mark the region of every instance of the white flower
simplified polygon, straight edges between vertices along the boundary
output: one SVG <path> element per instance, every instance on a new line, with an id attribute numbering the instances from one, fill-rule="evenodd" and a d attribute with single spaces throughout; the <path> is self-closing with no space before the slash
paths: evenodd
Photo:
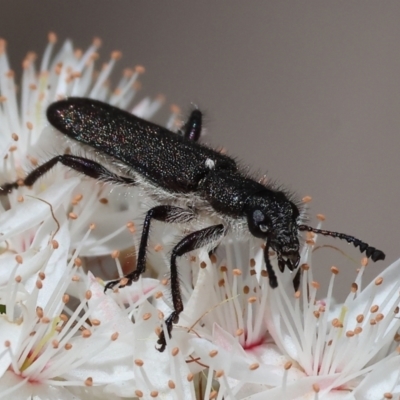
<path id="1" fill-rule="evenodd" d="M 375 279 L 376 280 L 361 291 L 361 277 L 366 264 L 364 259 L 355 282 L 351 285 L 352 290 L 344 303 L 335 307 L 332 297 L 334 278 L 339 271 L 333 266 L 329 290 L 322 302 L 317 296 L 318 283 L 312 280 L 311 248 L 308 246 L 303 249 L 302 262 L 303 278 L 300 290 L 295 293 L 291 281 L 295 273 L 278 273 L 279 285 L 275 290 L 270 289 L 265 274 L 259 271 L 263 267 L 261 247 L 249 246 L 243 243 L 227 244 L 226 255 L 218 260 L 216 266 L 210 262 L 201 271 L 189 303 L 190 306 L 197 293 L 202 293 L 202 300 L 199 298 L 194 302 L 190 311 L 187 306 L 183 314 L 195 315 L 195 321 L 183 319 L 186 330 L 195 333 L 187 337 L 181 331 L 179 334 L 194 350 L 193 358 L 199 364 L 207 366 L 220 377 L 220 394 L 237 399 L 386 399 L 400 394 L 400 355 L 397 343 L 399 340 L 400 319 L 398 318 L 399 306 L 400 306 L 400 260 L 394 263 Z M 197 315 L 194 304 L 201 304 L 201 315 Z M 232 268 L 241 265 L 240 271 Z M 207 299 L 203 299 L 207 289 Z"/>

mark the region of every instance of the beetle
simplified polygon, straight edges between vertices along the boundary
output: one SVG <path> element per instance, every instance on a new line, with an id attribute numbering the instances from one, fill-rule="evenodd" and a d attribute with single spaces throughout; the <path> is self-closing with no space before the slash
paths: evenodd
<path id="1" fill-rule="evenodd" d="M 229 231 L 241 233 L 246 232 L 265 241 L 264 258 L 271 288 L 278 287 L 278 281 L 269 257 L 270 249 L 276 253 L 278 266 L 282 273 L 286 266 L 291 272 L 298 267 L 300 259 L 299 233 L 303 231 L 312 232 L 345 240 L 357 247 L 375 262 L 386 258 L 383 252 L 354 237 L 341 233 L 318 229 L 299 223 L 300 212 L 296 204 L 282 191 L 254 180 L 241 170 L 234 159 L 199 143 L 202 126 L 202 113 L 195 108 L 180 132 L 176 133 L 103 102 L 86 98 L 71 97 L 51 104 L 47 110 L 47 118 L 51 125 L 66 136 L 92 148 L 98 153 L 108 155 L 122 173 L 116 174 L 97 161 L 69 154 L 57 155 L 36 168 L 25 177 L 23 184 L 30 187 L 58 162 L 96 180 L 141 187 L 147 195 L 154 198 L 158 204 L 146 212 L 138 252 L 136 269 L 122 279 L 106 283 L 105 290 L 128 285 L 138 280 L 145 270 L 147 248 L 150 226 L 153 220 L 169 223 L 189 223 L 205 217 L 211 221 L 211 225 L 194 231 L 183 238 L 172 249 L 170 261 L 170 280 L 173 306 L 174 310 L 165 321 L 167 333 L 171 338 L 172 325 L 177 323 L 183 308 L 178 275 L 177 259 L 187 253 L 203 247 L 214 248 Z M 6 194 L 19 186 L 20 182 L 2 184 L 0 194 Z M 167 345 L 163 330 L 157 342 L 162 352 Z M 300 276 L 297 272 L 294 283 L 296 290 L 299 284 Z"/>

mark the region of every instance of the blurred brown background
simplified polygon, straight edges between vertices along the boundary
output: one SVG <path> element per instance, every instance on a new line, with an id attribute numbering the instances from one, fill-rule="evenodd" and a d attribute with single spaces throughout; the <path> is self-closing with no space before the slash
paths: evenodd
<path id="1" fill-rule="evenodd" d="M 8 49 L 14 69 L 18 70 L 21 61 L 28 49 L 42 54 L 50 29 L 58 34 L 59 42 L 70 37 L 78 47 L 86 48 L 95 35 L 103 39 L 102 56 L 105 60 L 113 49 L 120 49 L 124 55 L 119 68 L 141 64 L 148 70 L 142 80 L 144 87 L 142 94 L 166 94 L 168 103 L 178 103 L 186 112 L 194 102 L 205 112 L 210 141 L 216 145 L 223 145 L 246 164 L 252 165 L 256 171 L 265 172 L 302 196 L 313 195 L 311 214 L 326 213 L 328 220 L 323 227 L 354 235 L 387 252 L 387 261 L 369 265 L 369 276 L 373 277 L 387 265 L 400 256 L 399 228 L 400 150 L 400 2 L 344 1 L 176 1 L 109 1 L 99 0 L 73 1 L 0 1 L 0 36 L 8 41 Z M 334 250 L 324 249 L 317 252 L 318 272 L 317 279 L 327 281 L 330 265 L 334 264 L 341 268 L 340 281 L 336 288 L 347 294 L 356 266 Z M 351 256 L 360 259 L 357 251 L 337 241 L 327 239 L 319 243 L 336 244 Z M 158 122 L 165 121 L 166 111 L 158 115 Z"/>

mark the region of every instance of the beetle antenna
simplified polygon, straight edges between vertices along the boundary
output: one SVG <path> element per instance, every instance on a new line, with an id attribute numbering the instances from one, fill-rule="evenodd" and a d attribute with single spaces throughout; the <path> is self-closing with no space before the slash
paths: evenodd
<path id="1" fill-rule="evenodd" d="M 325 236 L 329 236 L 343 240 L 345 240 L 349 243 L 353 244 L 355 248 L 359 247 L 361 253 L 366 252 L 366 256 L 370 258 L 375 262 L 379 260 L 385 260 L 385 254 L 381 251 L 354 237 L 346 234 L 330 231 L 314 228 L 307 225 L 299 225 L 298 227 L 299 231 L 306 231 L 324 235 Z"/>

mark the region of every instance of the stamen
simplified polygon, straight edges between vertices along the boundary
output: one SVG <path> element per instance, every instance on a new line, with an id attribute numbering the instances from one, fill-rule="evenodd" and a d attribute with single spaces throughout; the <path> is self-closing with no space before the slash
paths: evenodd
<path id="1" fill-rule="evenodd" d="M 217 392 L 213 391 L 212 392 L 212 387 L 213 375 L 214 371 L 212 367 L 210 366 L 208 370 L 207 378 L 207 382 L 204 395 L 204 398 L 213 399 L 215 399 L 217 395 Z"/>
<path id="2" fill-rule="evenodd" d="M 178 116 L 181 112 L 181 111 L 178 105 L 172 104 L 170 107 L 170 111 L 171 113 L 168 120 L 167 119 L 166 128 L 169 130 L 175 131 L 178 127 L 179 129 L 179 120 Z"/>
<path id="3" fill-rule="evenodd" d="M 131 76 L 127 80 L 124 76 L 117 86 L 116 90 L 109 100 L 110 104 L 123 108 L 127 105 L 127 101 L 123 101 L 127 96 L 128 93 L 131 92 L 133 87 L 139 76 L 145 72 L 145 68 L 141 66 L 137 66 Z M 129 101 L 131 101 L 134 96 L 129 96 Z"/>
<path id="4" fill-rule="evenodd" d="M 314 400 L 318 400 L 319 398 L 319 393 L 320 389 L 319 385 L 315 383 L 315 384 L 312 385 L 314 393 L 315 393 L 314 398 Z"/>
<path id="5" fill-rule="evenodd" d="M 287 361 L 284 366 L 284 372 L 282 380 L 282 393 L 283 395 L 286 391 L 287 381 L 288 376 L 288 372 L 291 368 L 292 367 L 292 363 L 291 361 Z"/>
<path id="6" fill-rule="evenodd" d="M 114 52 L 111 54 L 111 58 L 110 60 L 105 66 L 100 73 L 92 89 L 89 94 L 89 97 L 101 99 L 103 97 L 100 95 L 102 86 L 105 85 L 106 81 L 109 77 L 115 65 L 116 61 L 120 59 L 122 53 L 118 52 Z"/>
<path id="7" fill-rule="evenodd" d="M 134 362 L 135 377 L 138 381 L 138 386 L 143 386 L 149 389 L 152 391 L 154 390 L 154 386 L 152 385 L 148 376 L 144 368 L 143 369 L 144 364 L 143 360 L 139 359 L 135 359 Z"/>
<path id="8" fill-rule="evenodd" d="M 57 41 L 57 37 L 55 33 L 53 32 L 49 32 L 48 37 L 48 44 L 43 55 L 41 65 L 39 70 L 42 73 L 49 70 L 50 60 L 52 52 L 53 52 L 54 46 Z"/>
<path id="9" fill-rule="evenodd" d="M 329 367 L 328 359 L 330 363 L 330 357 L 323 357 L 323 348 L 325 339 L 325 332 L 327 332 L 328 321 L 328 317 L 329 313 L 325 312 L 322 319 L 318 327 L 318 335 L 316 352 L 316 356 L 314 362 L 314 374 L 316 374 L 318 370 L 318 364 L 321 357 L 320 375 L 326 374 Z M 331 270 L 332 274 L 330 280 L 327 293 L 325 309 L 329 311 L 331 306 L 333 288 L 335 277 L 339 272 L 338 268 L 332 265 Z"/>

